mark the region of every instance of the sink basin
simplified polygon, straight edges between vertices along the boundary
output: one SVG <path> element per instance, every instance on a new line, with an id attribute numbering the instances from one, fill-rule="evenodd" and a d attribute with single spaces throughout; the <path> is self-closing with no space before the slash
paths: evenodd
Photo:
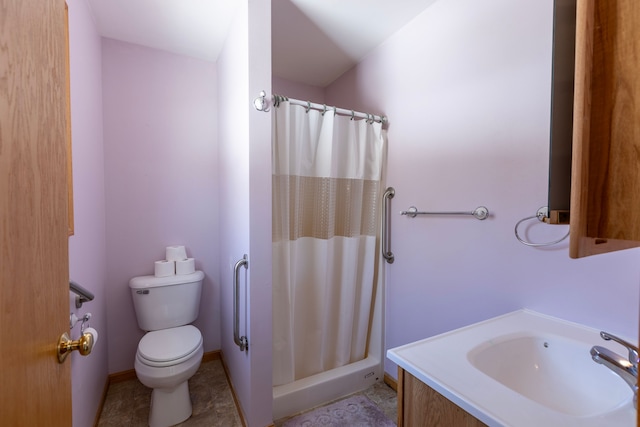
<path id="1" fill-rule="evenodd" d="M 611 411 L 627 402 L 630 395 L 630 389 L 624 381 L 610 370 L 594 362 L 589 353 L 590 346 L 583 343 L 554 335 L 538 336 L 524 333 L 504 336 L 476 347 L 468 353 L 468 358 L 472 365 L 490 377 L 514 391 L 542 405 L 554 410 L 578 417 L 592 417 Z"/>
<path id="2" fill-rule="evenodd" d="M 487 425 L 492 426 L 535 427 L 600 427 L 605 426 L 636 427 L 636 412 L 633 406 L 633 391 L 623 380 L 610 370 L 591 359 L 590 348 L 595 345 L 605 347 L 623 356 L 627 354 L 623 347 L 613 342 L 602 340 L 598 330 L 524 309 L 387 351 L 387 357 L 399 366 Z"/>

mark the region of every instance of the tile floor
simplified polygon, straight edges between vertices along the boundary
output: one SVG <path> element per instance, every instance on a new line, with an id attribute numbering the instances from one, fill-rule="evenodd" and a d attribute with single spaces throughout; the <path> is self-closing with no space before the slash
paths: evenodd
<path id="1" fill-rule="evenodd" d="M 355 393 L 352 395 L 363 395 L 370 399 L 392 422 L 397 422 L 397 395 L 395 391 L 383 382 L 379 382 L 361 392 Z M 281 427 L 284 422 L 291 417 L 286 418 L 275 421 L 275 427 Z M 336 401 L 334 401 L 326 403 L 327 406 Z M 293 414 L 292 417 L 298 415 L 300 414 Z M 342 398 L 336 400 L 340 400 L 344 398 L 343 396 Z M 308 410 L 313 410 L 314 408 Z"/>
<path id="2" fill-rule="evenodd" d="M 241 427 L 242 425 L 220 360 L 212 360 L 203 363 L 196 374 L 190 379 L 189 384 L 193 407 L 193 415 L 178 426 L 185 427 Z M 151 390 L 143 385 L 136 379 L 110 384 L 102 412 L 99 419 L 98 427 L 119 427 L 123 426 L 142 427 L 147 426 Z M 368 389 L 356 394 L 363 394 L 376 404 L 394 423 L 397 418 L 397 400 L 395 391 L 383 383 L 378 383 Z M 275 421 L 275 426 L 279 427 L 286 419 Z"/>

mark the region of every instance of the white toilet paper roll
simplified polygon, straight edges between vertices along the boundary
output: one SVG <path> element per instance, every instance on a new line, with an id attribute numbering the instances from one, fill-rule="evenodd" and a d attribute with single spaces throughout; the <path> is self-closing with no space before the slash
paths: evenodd
<path id="1" fill-rule="evenodd" d="M 195 263 L 194 258 L 186 258 L 188 259 L 176 261 L 176 274 L 179 275 L 191 274 L 195 272 Z"/>
<path id="2" fill-rule="evenodd" d="M 181 246 L 170 246 L 166 247 L 166 260 L 170 261 L 174 261 L 183 260 L 187 258 L 186 250 L 185 247 L 180 245 Z"/>
<path id="3" fill-rule="evenodd" d="M 155 273 L 155 277 L 163 277 L 175 275 L 175 261 L 160 260 L 162 261 L 156 261 L 154 265 Z"/>
<path id="4" fill-rule="evenodd" d="M 98 333 L 94 328 L 90 327 L 89 327 L 84 330 L 84 334 L 90 333 L 93 337 L 93 346 L 95 347 L 96 344 L 98 340 Z"/>

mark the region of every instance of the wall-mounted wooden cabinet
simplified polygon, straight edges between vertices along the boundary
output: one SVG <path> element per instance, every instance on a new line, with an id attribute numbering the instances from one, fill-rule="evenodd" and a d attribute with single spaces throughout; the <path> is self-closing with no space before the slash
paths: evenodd
<path id="1" fill-rule="evenodd" d="M 577 0 L 576 56 L 572 175 L 570 257 L 576 258 L 640 246 L 640 2 L 636 0 Z"/>

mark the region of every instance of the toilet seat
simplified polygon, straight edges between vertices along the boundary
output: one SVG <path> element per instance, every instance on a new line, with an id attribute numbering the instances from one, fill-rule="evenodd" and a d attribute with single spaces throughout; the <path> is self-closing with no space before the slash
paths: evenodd
<path id="1" fill-rule="evenodd" d="M 190 358 L 202 345 L 202 336 L 199 330 L 195 327 L 191 325 L 148 332 L 140 341 L 138 347 L 137 356 L 143 364 L 154 367 L 164 367 L 178 364 Z"/>

